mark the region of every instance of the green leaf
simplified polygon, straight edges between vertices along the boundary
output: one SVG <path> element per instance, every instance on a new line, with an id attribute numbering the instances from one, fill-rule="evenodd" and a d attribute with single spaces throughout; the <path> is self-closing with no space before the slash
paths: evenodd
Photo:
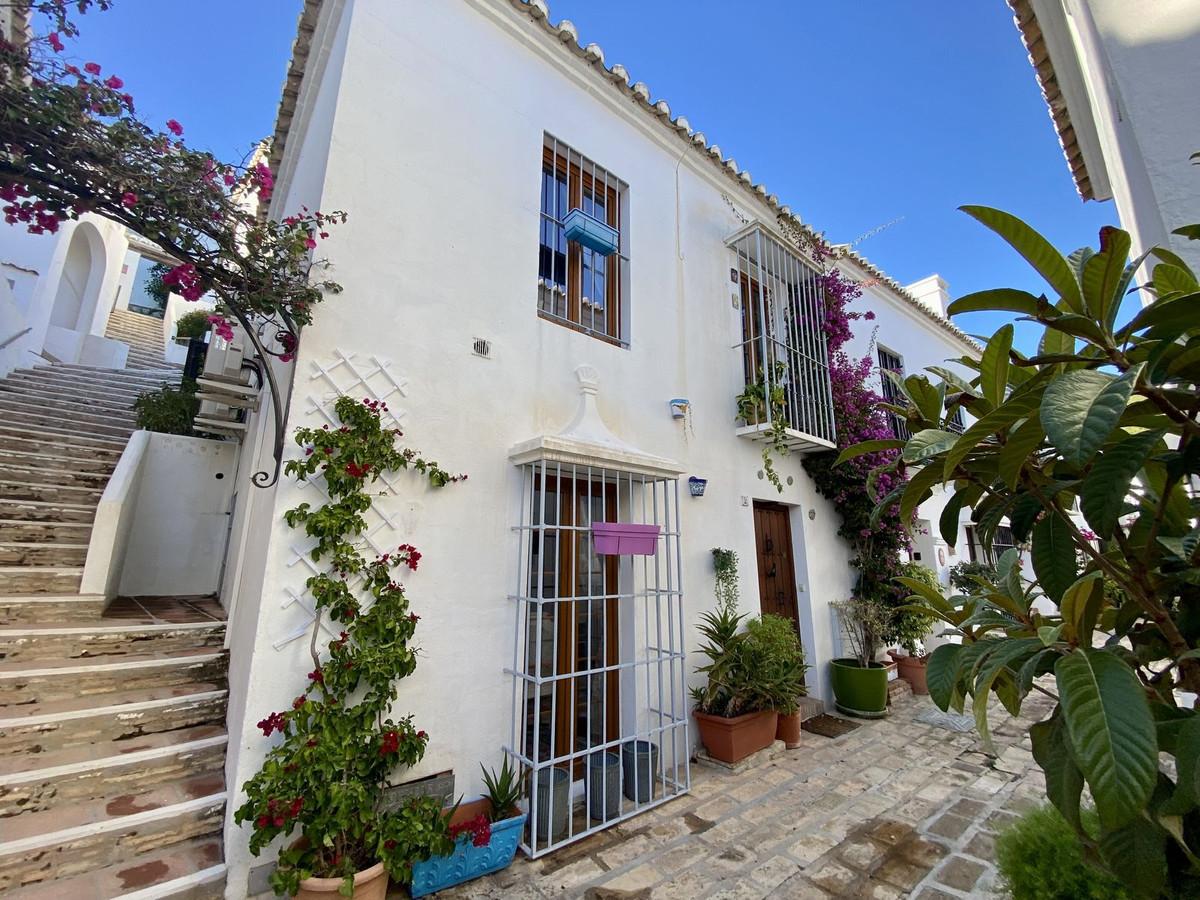
<path id="1" fill-rule="evenodd" d="M 960 644 L 943 644 L 935 649 L 929 658 L 926 671 L 927 685 L 931 699 L 942 711 L 948 711 L 958 683 L 959 669 L 959 658 L 964 646 Z"/>
<path id="2" fill-rule="evenodd" d="M 1051 382 L 1047 387 L 1041 403 L 1041 421 L 1051 442 L 1070 463 L 1083 465 L 1108 438 L 1128 403 L 1134 385 L 1142 369 L 1139 364 L 1119 378 L 1091 369 L 1067 372 Z"/>
<path id="3" fill-rule="evenodd" d="M 860 442 L 845 449 L 840 453 L 835 462 L 835 466 L 867 454 L 884 451 L 904 448 L 906 441 L 897 439 L 879 439 Z"/>
<path id="4" fill-rule="evenodd" d="M 1038 297 L 1026 291 L 1004 288 L 973 292 L 954 301 L 947 307 L 947 314 L 951 316 L 967 312 L 1000 310 L 1022 313 L 1031 316 L 1036 316 L 1041 312 L 1053 310 L 1045 297 Z"/>
<path id="5" fill-rule="evenodd" d="M 1080 510 L 1089 525 L 1099 537 L 1106 540 L 1111 538 L 1130 491 L 1132 481 L 1151 453 L 1158 447 L 1165 432 L 1157 430 L 1139 433 L 1125 439 L 1103 451 L 1095 461 L 1080 490 Z"/>
<path id="6" fill-rule="evenodd" d="M 1129 256 L 1131 245 L 1130 234 L 1120 229 L 1111 228 L 1103 230 L 1105 248 L 1084 263 L 1081 283 L 1084 302 L 1088 313 L 1097 321 L 1106 322 L 1112 305 L 1119 305 L 1122 280 Z"/>
<path id="7" fill-rule="evenodd" d="M 1060 708 L 1049 719 L 1035 724 L 1030 729 L 1033 757 L 1045 774 L 1047 797 L 1064 817 L 1076 830 L 1080 830 L 1080 799 L 1084 783 L 1083 775 L 1074 761 Z"/>
<path id="8" fill-rule="evenodd" d="M 914 463 L 942 453 L 954 445 L 960 436 L 956 433 L 939 429 L 925 429 L 918 432 L 911 437 L 902 451 L 901 457 L 905 463 Z"/>
<path id="9" fill-rule="evenodd" d="M 903 486 L 899 512 L 901 522 L 908 522 L 912 513 L 920 503 L 924 501 L 935 485 L 942 484 L 941 467 L 935 464 L 929 464 L 911 476 L 907 484 Z"/>
<path id="10" fill-rule="evenodd" d="M 1042 511 L 1042 504 L 1033 494 L 1021 494 L 1013 505 L 1008 515 L 1010 528 L 1014 539 L 1019 543 L 1025 542 L 1038 516 Z"/>
<path id="11" fill-rule="evenodd" d="M 1040 356 L 1047 356 L 1070 355 L 1075 353 L 1075 339 L 1069 334 L 1056 328 L 1051 325 L 1047 325 L 1039 342 L 1039 348 L 1038 352 Z"/>
<path id="12" fill-rule="evenodd" d="M 997 209 L 981 206 L 962 206 L 962 210 L 995 232 L 1027 260 L 1060 295 L 1070 309 L 1078 313 L 1084 312 L 1079 286 L 1068 262 L 1045 238 L 1017 217 Z"/>
<path id="13" fill-rule="evenodd" d="M 1143 686 L 1130 668 L 1112 653 L 1100 650 L 1079 648 L 1056 663 L 1055 672 L 1060 700 L 1074 756 L 1092 792 L 1102 826 L 1107 830 L 1117 829 L 1132 822 L 1141 814 L 1154 788 L 1158 770 L 1155 726 Z"/>
<path id="14" fill-rule="evenodd" d="M 1173 230 L 1172 234 L 1192 240 L 1200 240 L 1200 224 L 1191 224 Z"/>
<path id="15" fill-rule="evenodd" d="M 941 419 L 943 394 L 925 376 L 913 374 L 907 377 L 904 381 L 907 393 L 913 404 L 927 421 L 937 422 Z"/>
<path id="16" fill-rule="evenodd" d="M 960 526 L 960 516 L 966 496 L 966 488 L 955 492 L 944 506 L 939 518 L 939 531 L 944 541 L 953 548 L 957 544 Z"/>
<path id="17" fill-rule="evenodd" d="M 1160 295 L 1170 293 L 1188 293 L 1197 291 L 1200 287 L 1196 279 L 1189 270 L 1171 263 L 1164 262 L 1155 266 L 1152 273 L 1152 285 L 1156 293 Z"/>
<path id="18" fill-rule="evenodd" d="M 1039 584 L 1053 602 L 1060 603 L 1065 591 L 1076 579 L 1076 549 L 1069 525 L 1061 516 L 1050 512 L 1034 526 L 1031 559 Z"/>
<path id="19" fill-rule="evenodd" d="M 1113 873 L 1139 897 L 1148 898 L 1158 898 L 1166 882 L 1167 866 L 1165 850 L 1167 835 L 1159 826 L 1143 816 L 1137 820 L 1116 828 L 1102 830 L 1099 841 L 1101 854 Z"/>
<path id="20" fill-rule="evenodd" d="M 1144 330 L 1155 328 L 1166 328 L 1180 333 L 1197 325 L 1196 314 L 1196 304 L 1200 299 L 1200 291 L 1166 299 L 1157 299 L 1143 309 L 1119 332 L 1118 337 L 1123 339 Z"/>
<path id="21" fill-rule="evenodd" d="M 983 396 L 992 403 L 993 407 L 999 407 L 1004 401 L 1008 382 L 1009 356 L 1012 345 L 1014 329 L 1012 324 L 1004 324 L 988 342 L 982 354 L 980 366 L 980 385 Z"/>
<path id="22" fill-rule="evenodd" d="M 1063 592 L 1060 604 L 1060 612 L 1065 623 L 1071 626 L 1069 633 L 1082 646 L 1091 646 L 1091 638 L 1103 601 L 1103 577 L 1101 572 L 1091 572 L 1078 579 Z"/>
<path id="23" fill-rule="evenodd" d="M 1030 459 L 1045 437 L 1045 433 L 1040 421 L 1040 413 L 1034 412 L 1030 418 L 1009 433 L 1008 441 L 997 456 L 998 474 L 1010 490 L 1015 489 L 1023 463 Z"/>
<path id="24" fill-rule="evenodd" d="M 1038 629 L 1038 636 L 1044 646 L 1049 647 L 1058 641 L 1064 626 L 1060 624 L 1056 626 L 1040 626 Z"/>
<path id="25" fill-rule="evenodd" d="M 1200 803 L 1200 715 L 1194 715 L 1178 729 L 1174 753 L 1177 778 L 1175 790 L 1170 800 L 1162 811 L 1171 814 L 1185 814 Z"/>
<path id="26" fill-rule="evenodd" d="M 944 474 L 948 479 L 961 461 L 980 443 L 987 438 L 996 435 L 1003 429 L 1037 410 L 1040 398 L 1035 394 L 1023 394 L 1011 397 L 1001 405 L 981 417 L 960 435 L 952 448 L 947 454 L 944 466 Z"/>

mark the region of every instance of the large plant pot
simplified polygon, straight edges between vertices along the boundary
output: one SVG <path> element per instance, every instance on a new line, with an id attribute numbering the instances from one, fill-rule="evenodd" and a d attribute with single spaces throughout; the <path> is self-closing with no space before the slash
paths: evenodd
<path id="1" fill-rule="evenodd" d="M 895 656 L 895 660 L 897 664 L 900 677 L 908 682 L 914 694 L 928 694 L 927 679 L 927 657 Z"/>
<path id="2" fill-rule="evenodd" d="M 617 818 L 620 814 L 621 801 L 622 760 L 619 753 L 599 751 L 589 755 L 588 772 L 589 815 L 592 820 L 604 822 Z"/>
<path id="3" fill-rule="evenodd" d="M 523 813 L 491 824 L 490 843 L 481 847 L 475 847 L 468 835 L 457 840 L 454 852 L 447 856 L 432 857 L 428 860 L 414 863 L 410 894 L 416 898 L 504 869 L 513 862 L 527 815 Z"/>
<path id="4" fill-rule="evenodd" d="M 570 809 L 571 776 L 566 770 L 556 767 L 539 770 L 536 777 L 537 784 L 536 818 L 537 842 L 541 844 L 558 838 L 566 834 Z"/>
<path id="5" fill-rule="evenodd" d="M 354 885 L 351 897 L 355 900 L 385 900 L 388 888 L 389 878 L 382 861 L 368 869 L 358 872 L 354 877 Z M 339 891 L 343 882 L 343 878 L 315 878 L 302 879 L 295 900 L 340 900 Z"/>
<path id="6" fill-rule="evenodd" d="M 861 667 L 856 659 L 842 658 L 831 661 L 831 680 L 837 709 L 849 715 L 865 718 L 880 718 L 887 715 L 887 669 L 882 663 L 872 662 L 868 668 Z"/>
<path id="7" fill-rule="evenodd" d="M 774 742 L 778 715 L 773 711 L 757 712 L 731 718 L 717 717 L 694 710 L 701 740 L 708 753 L 713 759 L 732 764 L 770 746 Z"/>
<path id="8" fill-rule="evenodd" d="M 801 746 L 802 724 L 801 714 L 798 710 L 790 715 L 779 714 L 778 719 L 775 739 L 784 741 L 787 749 L 796 749 Z"/>
<path id="9" fill-rule="evenodd" d="M 621 748 L 621 760 L 623 772 L 624 794 L 627 798 L 637 803 L 650 802 L 654 794 L 659 752 L 658 746 L 647 740 L 637 740 L 624 743 Z"/>

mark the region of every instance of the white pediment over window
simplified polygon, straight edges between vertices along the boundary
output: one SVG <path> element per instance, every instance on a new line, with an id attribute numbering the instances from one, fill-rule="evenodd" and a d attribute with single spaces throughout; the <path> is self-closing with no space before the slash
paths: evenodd
<path id="1" fill-rule="evenodd" d="M 684 471 L 682 466 L 675 460 L 646 452 L 621 440 L 605 424 L 596 403 L 599 386 L 598 374 L 592 366 L 580 365 L 575 372 L 579 385 L 579 404 L 573 420 L 558 435 L 542 435 L 520 443 L 510 449 L 510 460 L 518 465 L 540 460 L 547 460 L 568 465 L 600 467 L 661 477 L 674 478 Z"/>

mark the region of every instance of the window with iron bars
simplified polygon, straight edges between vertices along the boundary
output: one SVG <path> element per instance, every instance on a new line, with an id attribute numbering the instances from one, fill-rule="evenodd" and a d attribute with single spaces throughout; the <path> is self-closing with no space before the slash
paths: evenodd
<path id="1" fill-rule="evenodd" d="M 889 371 L 903 376 L 904 372 L 903 360 L 901 356 L 890 351 L 881 346 L 878 350 L 878 357 L 880 370 L 881 391 L 884 401 L 901 406 L 906 406 L 907 402 L 900 390 L 884 372 Z M 912 436 L 904 419 L 889 410 L 887 414 L 892 432 L 897 439 L 907 440 Z"/>
<path id="2" fill-rule="evenodd" d="M 965 423 L 961 406 L 955 406 L 952 411 L 946 422 L 946 427 L 949 431 L 960 434 L 964 433 L 965 427 Z"/>
<path id="3" fill-rule="evenodd" d="M 800 435 L 794 443 L 799 446 L 833 447 L 836 435 L 826 336 L 822 326 L 823 291 L 818 271 L 756 224 L 732 238 L 729 244 L 735 255 L 736 265 L 730 276 L 738 285 L 742 318 L 741 342 L 737 346 L 741 354 L 744 384 L 758 392 L 759 406 L 742 410 L 749 427 L 768 427 L 778 411 L 782 413 L 787 429 Z M 770 399 L 782 390 L 782 410 Z"/>
<path id="4" fill-rule="evenodd" d="M 974 526 L 966 526 L 968 557 L 971 562 L 985 561 L 993 566 L 1004 552 L 1017 546 L 1011 528 L 1005 525 L 997 525 L 990 550 L 982 545 Z"/>
<path id="5" fill-rule="evenodd" d="M 625 211 L 627 185 L 614 175 L 548 134 L 543 148 L 540 211 L 538 291 L 538 311 L 542 317 L 609 342 L 628 346 L 627 275 L 628 262 Z M 618 250 L 609 256 L 567 239 L 564 218 L 575 208 L 616 230 L 618 237 Z"/>

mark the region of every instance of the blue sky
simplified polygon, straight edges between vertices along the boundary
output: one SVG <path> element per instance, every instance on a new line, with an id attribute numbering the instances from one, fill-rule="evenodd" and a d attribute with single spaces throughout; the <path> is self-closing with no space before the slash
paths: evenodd
<path id="1" fill-rule="evenodd" d="M 599 42 L 609 63 L 619 62 L 688 120 L 834 242 L 854 241 L 879 226 L 895 222 L 856 247 L 904 284 L 936 271 L 949 280 L 952 296 L 1002 285 L 1043 291 L 1039 278 L 1005 244 L 956 209 L 967 202 L 998 206 L 1025 218 L 1065 251 L 1097 242 L 1098 228 L 1117 221 L 1113 204 L 1079 201 L 1010 13 L 1002 0 L 861 0 L 833 3 L 766 0 L 550 0 L 552 19 L 570 18 L 584 43 Z M 203 17 L 194 3 L 177 0 L 116 0 L 113 10 L 83 17 L 83 34 L 68 51 L 120 75 L 151 122 L 180 119 L 190 143 L 239 160 L 272 126 L 301 0 L 205 0 Z M 977 314 L 957 320 L 968 332 L 990 334 L 1003 317 Z M 1027 330 L 1019 344 L 1029 349 L 1034 338 Z"/>

